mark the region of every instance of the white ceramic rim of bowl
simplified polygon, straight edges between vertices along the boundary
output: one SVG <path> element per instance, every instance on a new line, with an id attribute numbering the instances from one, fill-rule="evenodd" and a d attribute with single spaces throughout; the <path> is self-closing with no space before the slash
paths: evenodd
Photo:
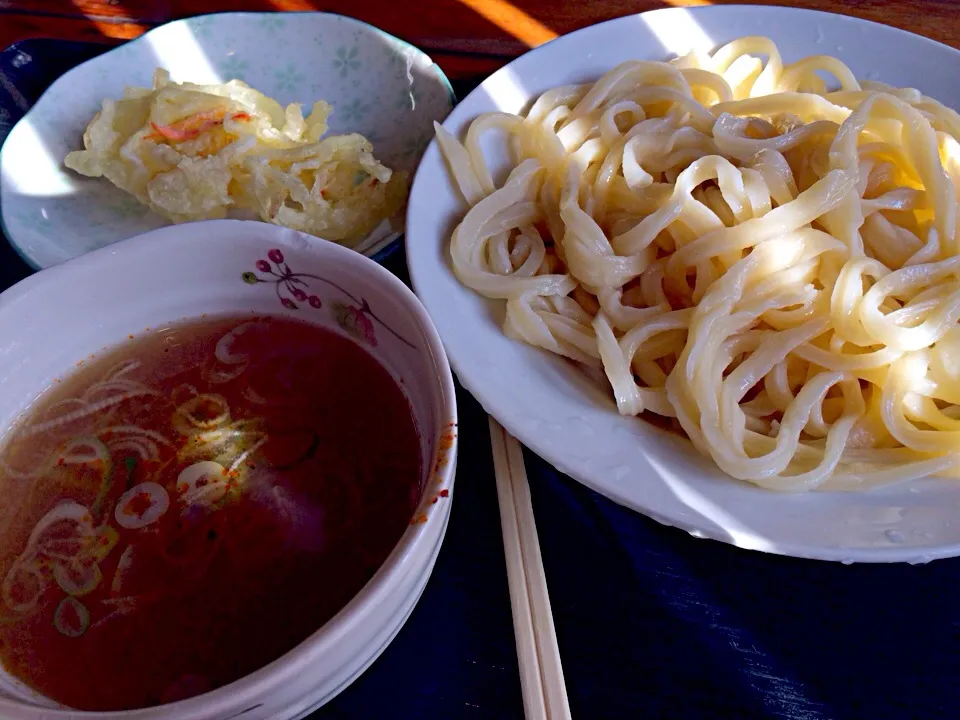
<path id="1" fill-rule="evenodd" d="M 582 465 L 551 451 L 540 432 L 522 423 L 516 416 L 516 402 L 505 393 L 492 392 L 477 382 L 473 359 L 466 350 L 444 337 L 450 361 L 462 386 L 515 437 L 562 472 L 593 490 L 662 524 L 684 530 L 699 538 L 710 538 L 738 546 L 787 556 L 844 562 L 905 562 L 922 563 L 935 559 L 960 555 L 960 541 L 916 547 L 893 544 L 855 547 L 806 541 L 775 541 L 748 528 L 734 534 L 698 517 L 700 511 L 682 512 L 679 499 L 667 507 L 655 507 L 603 483 Z M 898 39 L 933 49 L 960 62 L 960 51 L 928 38 L 901 29 L 846 15 L 802 8 L 764 5 L 682 7 L 662 8 L 605 21 L 567 34 L 529 51 L 485 79 L 482 84 L 463 99 L 443 123 L 443 127 L 457 136 L 472 117 L 471 99 L 499 81 L 518 75 L 517 66 L 560 46 L 573 49 L 579 40 L 589 37 L 595 42 L 604 28 L 641 19 L 657 19 L 664 23 L 685 14 L 691 18 L 715 17 L 732 24 L 739 23 L 746 14 L 800 18 L 850 33 L 856 30 L 883 35 L 886 40 Z M 424 300 L 426 287 L 433 283 L 430 273 L 437 272 L 437 240 L 430 236 L 435 224 L 445 224 L 449 218 L 434 221 L 436 198 L 425 189 L 439 169 L 449 185 L 447 168 L 434 139 L 425 153 L 412 186 L 407 216 L 407 252 L 409 272 L 415 291 Z M 442 238 L 441 272 L 452 274 L 448 258 L 448 238 Z M 747 492 L 771 492 L 742 483 Z M 442 298 L 425 298 L 425 304 L 439 303 Z M 451 183 L 451 191 L 462 205 L 462 198 Z M 472 322 L 460 315 L 456 322 Z M 572 442 L 571 433 L 565 433 L 565 441 Z M 438 314 L 437 323 L 441 328 L 444 324 Z M 717 47 L 728 39 L 713 42 Z M 664 48 L 663 58 L 672 54 Z M 536 76 L 535 68 L 524 66 L 529 70 Z M 817 493 L 809 493 L 798 497 L 811 497 Z M 561 80 L 553 84 L 562 84 L 571 80 Z M 752 34 L 742 30 L 740 36 Z M 571 67 L 568 75 L 578 71 Z M 461 286 L 464 293 L 473 292 Z M 796 511 L 804 512 L 802 505 Z"/>
<path id="2" fill-rule="evenodd" d="M 171 20 L 151 28 L 139 36 L 113 47 L 94 57 L 81 62 L 58 77 L 43 91 L 36 101 L 10 129 L 7 136 L 21 123 L 27 120 L 48 94 L 58 84 L 68 82 L 72 76 L 82 73 L 85 66 L 106 58 L 121 48 L 129 45 L 148 41 L 150 35 L 170 25 L 188 20 L 211 17 L 232 17 L 237 16 L 260 17 L 280 14 L 284 17 L 309 15 L 313 16 L 322 15 L 336 17 L 379 34 L 386 38 L 431 60 L 432 66 L 448 93 L 452 107 L 456 106 L 458 99 L 449 79 L 441 67 L 433 61 L 429 54 L 415 45 L 372 24 L 340 13 L 316 10 L 298 11 L 224 11 L 208 13 Z M 2 207 L 0 207 L 0 232 L 22 261 L 35 272 L 46 269 L 35 262 L 32 258 L 12 237 L 5 222 Z M 372 257 L 401 241 L 404 233 L 398 231 L 392 233 L 361 251 L 362 254 Z M 4 142 L 0 144 L 0 154 L 6 141 L 4 137 Z M 366 240 L 359 244 L 364 245 Z"/>
<path id="3" fill-rule="evenodd" d="M 135 720 L 139 717 L 154 717 L 161 707 L 172 717 L 195 718 L 216 716 L 218 704 L 229 699 L 233 705 L 239 695 L 253 698 L 269 692 L 302 670 L 304 666 L 319 661 L 355 623 L 363 621 L 363 610 L 377 605 L 406 572 L 429 525 L 425 523 L 411 523 L 376 573 L 346 605 L 311 635 L 285 654 L 246 676 L 202 695 L 168 704 L 133 710 L 96 712 L 49 708 L 0 697 L 0 713 L 16 711 L 23 718 L 75 718 L 87 720 Z M 337 258 L 336 262 L 360 268 L 394 295 L 413 317 L 423 332 L 427 353 L 436 362 L 435 390 L 442 410 L 437 422 L 438 438 L 449 426 L 457 427 L 456 393 L 450 366 L 434 324 L 419 299 L 401 280 L 376 262 L 341 245 L 267 223 L 256 223 L 264 228 L 264 249 L 271 246 L 288 247 L 291 233 L 306 238 L 309 248 L 319 243 Z M 166 226 L 91 252 L 47 269 L 29 277 L 0 294 L 0 313 L 6 300 L 15 299 L 36 291 L 38 287 L 70 274 L 76 268 L 94 265 L 103 257 L 135 252 L 138 247 L 155 243 L 155 234 L 172 232 L 171 226 Z M 458 433 L 453 432 L 451 444 L 445 448 L 435 442 L 432 456 L 424 461 L 424 471 L 428 476 L 412 520 L 429 505 L 429 496 L 445 491 L 452 502 L 459 440 Z M 192 224 L 228 225 L 255 221 L 211 220 Z M 443 522 L 447 523 L 450 503 L 446 503 Z M 448 460 L 438 465 L 441 454 Z M 442 531 L 437 542 L 442 545 Z"/>

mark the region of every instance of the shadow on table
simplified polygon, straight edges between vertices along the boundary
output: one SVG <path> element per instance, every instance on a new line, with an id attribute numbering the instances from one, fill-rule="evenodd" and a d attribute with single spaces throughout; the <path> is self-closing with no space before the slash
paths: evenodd
<path id="1" fill-rule="evenodd" d="M 780 557 L 695 538 L 636 514 L 558 474 L 530 453 L 527 458 L 544 561 L 574 717 L 633 718 L 641 709 L 645 717 L 672 719 L 718 717 L 822 720 L 955 718 L 960 704 L 960 666 L 954 661 L 960 649 L 960 560 L 940 560 L 926 566 L 894 565 L 845 565 Z"/>

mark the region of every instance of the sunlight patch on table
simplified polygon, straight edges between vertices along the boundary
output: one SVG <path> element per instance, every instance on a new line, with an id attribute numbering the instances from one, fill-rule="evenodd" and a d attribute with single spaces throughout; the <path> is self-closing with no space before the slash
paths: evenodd
<path id="1" fill-rule="evenodd" d="M 281 11 L 313 11 L 317 10 L 316 5 L 309 0 L 269 0 L 269 4 L 276 10 Z"/>
<path id="2" fill-rule="evenodd" d="M 150 30 L 149 26 L 124 18 L 106 18 L 88 13 L 90 3 L 83 0 L 71 0 L 71 4 L 79 11 L 89 23 L 93 25 L 102 37 L 117 39 L 132 39 Z"/>
<path id="3" fill-rule="evenodd" d="M 468 7 L 488 21 L 523 42 L 530 47 L 536 47 L 557 37 L 558 34 L 516 6 L 505 0 L 458 0 L 464 5 Z"/>
<path id="4" fill-rule="evenodd" d="M 712 5 L 713 3 L 708 0 L 663 0 L 665 4 L 674 7 L 699 7 Z"/>

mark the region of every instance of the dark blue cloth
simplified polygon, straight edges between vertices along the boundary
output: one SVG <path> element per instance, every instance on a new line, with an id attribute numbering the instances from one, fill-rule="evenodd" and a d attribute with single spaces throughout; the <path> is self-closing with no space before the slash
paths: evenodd
<path id="1" fill-rule="evenodd" d="M 573 717 L 593 719 L 646 718 L 781 718 L 789 720 L 888 720 L 960 717 L 960 560 L 942 560 L 927 566 L 850 566 L 769 556 L 691 537 L 622 508 L 554 471 L 548 464 L 528 452 L 527 465 Z M 486 419 L 479 405 L 460 389 L 461 445 L 453 514 L 433 576 L 409 621 L 378 661 L 347 690 L 312 716 L 320 720 L 358 720 L 370 718 L 509 719 L 523 717 Z M 0 133 L 63 71 L 105 49 L 97 45 L 28 41 L 0 55 Z M 4 288 L 30 272 L 5 243 L 0 249 L 0 282 Z M 406 281 L 404 252 L 398 244 L 377 259 Z"/>

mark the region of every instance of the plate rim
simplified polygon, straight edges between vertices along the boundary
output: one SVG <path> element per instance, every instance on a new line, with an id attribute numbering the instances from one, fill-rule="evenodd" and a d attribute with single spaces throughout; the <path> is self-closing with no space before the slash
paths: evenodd
<path id="1" fill-rule="evenodd" d="M 505 410 L 503 398 L 478 386 L 458 354 L 445 342 L 445 348 L 452 368 L 458 380 L 477 402 L 510 433 L 557 471 L 618 504 L 666 526 L 680 529 L 695 537 L 716 540 L 738 547 L 787 557 L 838 562 L 845 564 L 907 562 L 915 564 L 960 555 L 960 542 L 930 546 L 859 547 L 818 545 L 793 541 L 768 544 L 767 538 L 756 531 L 748 531 L 747 543 L 720 530 L 709 529 L 678 514 L 660 511 L 639 503 L 610 486 L 602 486 L 585 470 L 558 462 L 538 432 L 526 427 Z M 462 109 L 474 95 L 479 94 L 487 83 L 515 72 L 516 63 L 530 56 L 541 54 L 553 44 L 570 42 L 571 38 L 598 32 L 600 28 L 655 15 L 690 14 L 694 17 L 709 15 L 736 17 L 746 13 L 767 13 L 816 17 L 835 26 L 839 24 L 859 28 L 870 26 L 873 32 L 891 32 L 930 44 L 948 52 L 960 66 L 960 50 L 922 35 L 890 25 L 849 15 L 813 9 L 784 6 L 735 4 L 685 7 L 665 7 L 617 17 L 578 29 L 529 50 L 488 76 L 473 90 L 462 99 L 441 125 L 452 132 L 451 125 L 466 123 Z M 408 206 L 406 236 L 410 236 L 412 220 L 416 217 L 414 199 L 419 197 L 418 186 L 427 182 L 428 159 L 436 156 L 441 167 L 445 168 L 435 137 L 425 152 L 413 182 Z M 430 274 L 436 272 L 436 267 L 418 262 L 419 254 L 407 252 L 407 263 L 412 285 L 419 298 Z M 763 490 L 728 477 L 731 482 L 744 484 L 747 490 Z M 750 544 L 751 539 L 761 544 Z"/>
<path id="2" fill-rule="evenodd" d="M 29 119 L 58 85 L 64 84 L 76 73 L 81 74 L 85 66 L 99 62 L 122 48 L 146 41 L 151 34 L 177 24 L 187 24 L 201 18 L 225 19 L 229 17 L 298 16 L 322 16 L 341 19 L 374 32 L 429 60 L 448 96 L 451 113 L 459 101 L 450 80 L 440 65 L 425 51 L 413 44 L 371 23 L 341 13 L 318 10 L 286 11 L 247 11 L 240 10 L 204 13 L 169 20 L 153 27 L 134 38 L 109 47 L 103 52 L 76 65 L 54 79 L 18 121 L 11 126 L 0 146 L 0 167 L 7 141 L 19 125 Z M 57 265 L 39 265 L 13 237 L 8 229 L 1 195 L 0 197 L 0 232 L 19 258 L 34 272 Z M 369 257 L 374 257 L 390 249 L 403 240 L 404 231 L 394 231 L 361 253 Z"/>

